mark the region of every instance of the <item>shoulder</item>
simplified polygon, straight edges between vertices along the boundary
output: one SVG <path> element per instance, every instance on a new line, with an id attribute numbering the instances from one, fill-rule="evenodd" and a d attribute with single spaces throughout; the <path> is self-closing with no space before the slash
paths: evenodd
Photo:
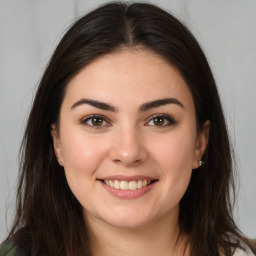
<path id="1" fill-rule="evenodd" d="M 7 241 L 3 242 L 0 246 L 0 256 L 15 256 L 17 255 L 16 251 L 17 253 L 17 248 L 14 247 L 10 241 Z"/>
<path id="2" fill-rule="evenodd" d="M 0 256 L 27 256 L 30 254 L 27 254 L 22 251 L 16 246 L 14 246 L 12 242 L 9 240 L 6 241 L 1 244 L 0 245 Z"/>

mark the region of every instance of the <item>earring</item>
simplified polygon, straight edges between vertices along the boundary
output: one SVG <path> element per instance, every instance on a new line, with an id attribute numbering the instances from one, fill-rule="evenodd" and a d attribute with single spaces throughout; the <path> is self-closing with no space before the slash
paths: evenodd
<path id="1" fill-rule="evenodd" d="M 58 163 L 61 165 L 63 162 L 60 160 L 58 160 Z"/>
<path id="2" fill-rule="evenodd" d="M 197 162 L 199 162 L 199 166 L 200 168 L 203 164 L 204 166 L 204 162 L 200 160 Z"/>

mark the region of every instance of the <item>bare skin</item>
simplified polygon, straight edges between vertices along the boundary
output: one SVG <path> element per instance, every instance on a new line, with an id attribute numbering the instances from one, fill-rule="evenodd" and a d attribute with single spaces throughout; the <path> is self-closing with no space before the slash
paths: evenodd
<path id="1" fill-rule="evenodd" d="M 133 229 L 127 229 L 113 228 L 110 226 L 104 226 L 95 224 L 100 228 L 96 229 L 92 227 L 91 231 L 92 249 L 93 255 L 106 255 L 110 256 L 131 255 L 137 256 L 142 255 L 154 256 L 159 255 L 174 255 L 179 256 L 183 255 L 184 245 L 185 239 L 184 235 L 179 237 L 179 228 L 177 220 L 171 222 L 167 225 L 168 221 L 170 221 L 170 218 L 166 216 L 168 220 L 162 219 L 162 223 L 157 222 L 157 226 L 152 223 L 152 227 L 144 227 Z M 102 235 L 107 230 L 107 235 Z"/>
<path id="2" fill-rule="evenodd" d="M 199 168 L 199 161 L 203 155 L 208 141 L 209 123 L 206 123 L 201 131 L 197 132 L 194 102 L 189 89 L 178 70 L 160 57 L 146 50 L 125 48 L 119 51 L 102 56 L 83 68 L 68 84 L 66 92 L 61 108 L 59 130 L 53 124 L 52 133 L 56 157 L 61 161 L 64 168 L 68 183 L 74 195 L 83 207 L 84 219 L 87 224 L 90 235 L 93 256 L 130 256 L 183 255 L 184 243 L 186 238 L 183 234 L 178 238 L 180 230 L 178 221 L 179 211 L 179 203 L 187 188 L 193 169 Z"/>

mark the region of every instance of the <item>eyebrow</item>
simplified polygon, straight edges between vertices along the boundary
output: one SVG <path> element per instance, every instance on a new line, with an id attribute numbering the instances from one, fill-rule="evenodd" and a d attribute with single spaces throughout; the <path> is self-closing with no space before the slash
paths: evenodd
<path id="1" fill-rule="evenodd" d="M 155 108 L 169 104 L 175 104 L 183 108 L 184 108 L 184 105 L 178 100 L 174 98 L 165 98 L 163 99 L 156 100 L 146 103 L 142 104 L 139 108 L 139 112 L 145 112 Z M 118 112 L 117 108 L 107 103 L 102 102 L 90 99 L 82 99 L 78 101 L 71 106 L 71 109 L 73 109 L 81 105 L 86 104 L 100 109 L 109 111 L 114 112 Z"/>
<path id="2" fill-rule="evenodd" d="M 112 106 L 109 104 L 94 100 L 88 99 L 82 99 L 78 101 L 72 105 L 71 109 L 73 109 L 81 105 L 86 104 L 100 109 L 114 112 L 117 112 L 117 109 L 113 106 Z"/>
<path id="3" fill-rule="evenodd" d="M 161 99 L 149 102 L 144 104 L 140 106 L 139 111 L 142 112 L 149 111 L 150 109 L 159 107 L 164 105 L 171 104 L 175 104 L 183 108 L 184 108 L 184 105 L 178 100 L 174 98 L 164 98 L 166 99 Z"/>

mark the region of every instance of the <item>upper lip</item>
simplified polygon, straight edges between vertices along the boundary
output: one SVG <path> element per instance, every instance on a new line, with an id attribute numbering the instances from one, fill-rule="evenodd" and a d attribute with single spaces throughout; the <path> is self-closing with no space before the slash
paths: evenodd
<path id="1" fill-rule="evenodd" d="M 121 180 L 126 181 L 130 182 L 128 181 L 146 180 L 148 181 L 157 180 L 157 179 L 152 177 L 140 175 L 131 176 L 119 175 L 114 175 L 110 176 L 105 176 L 97 179 L 100 180 Z"/>

